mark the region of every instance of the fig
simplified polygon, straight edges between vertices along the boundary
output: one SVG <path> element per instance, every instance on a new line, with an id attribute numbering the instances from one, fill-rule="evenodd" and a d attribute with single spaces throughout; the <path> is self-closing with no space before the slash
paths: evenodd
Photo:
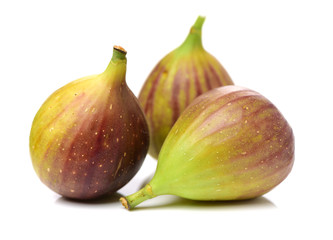
<path id="1" fill-rule="evenodd" d="M 181 113 L 192 100 L 203 93 L 214 88 L 226 85 L 233 85 L 233 82 L 224 68 L 217 59 L 210 54 L 203 48 L 202 41 L 202 26 L 206 18 L 199 16 L 193 26 L 192 26 L 188 35 L 184 42 L 177 48 L 165 56 L 154 68 L 146 80 L 140 92 L 138 97 L 148 121 L 150 132 L 150 142 L 149 153 L 152 157 L 157 158 L 162 145 L 171 128 L 178 118 Z"/>
<path id="2" fill-rule="evenodd" d="M 128 87 L 125 80 L 127 62 L 125 49 L 116 45 L 113 50 L 113 56 L 104 73 L 84 77 L 69 83 L 56 91 L 45 101 L 38 111 L 33 121 L 30 134 L 30 152 L 33 166 L 35 171 L 42 182 L 55 192 L 65 197 L 75 199 L 91 199 L 115 192 L 131 180 L 140 168 L 148 151 L 149 143 L 149 132 L 146 119 L 137 99 Z"/>
<path id="3" fill-rule="evenodd" d="M 156 171 L 151 181 L 136 193 L 120 199 L 124 206 L 130 210 L 143 201 L 161 195 L 174 195 L 193 200 L 215 201 L 220 200 L 238 200 L 255 198 L 268 192 L 284 180 L 292 169 L 294 158 L 294 137 L 292 129 L 281 113 L 267 98 L 252 90 L 237 86 L 231 85 L 214 89 L 196 98 L 181 115 L 171 130 L 164 143 L 158 159 Z"/>

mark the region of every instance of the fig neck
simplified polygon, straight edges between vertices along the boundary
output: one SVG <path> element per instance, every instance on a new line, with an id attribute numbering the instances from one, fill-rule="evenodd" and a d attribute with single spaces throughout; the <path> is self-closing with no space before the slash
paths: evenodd
<path id="1" fill-rule="evenodd" d="M 111 60 L 106 69 L 102 74 L 106 79 L 110 80 L 110 82 L 115 83 L 120 83 L 120 84 L 125 82 L 126 68 L 127 62 L 126 55 L 127 53 L 125 49 L 119 46 L 114 46 L 113 50 L 113 54 Z"/>
<path id="2" fill-rule="evenodd" d="M 202 27 L 204 23 L 205 19 L 205 17 L 199 16 L 194 24 L 191 28 L 190 31 L 185 40 L 178 49 L 182 52 L 187 52 L 191 51 L 195 49 L 199 50 L 203 50 L 202 39 Z"/>
<path id="3" fill-rule="evenodd" d="M 152 187 L 149 185 L 151 184 L 144 185 L 146 186 L 137 192 L 133 194 L 126 197 L 121 197 L 120 200 L 122 204 L 125 208 L 129 210 L 132 209 L 139 204 L 144 201 L 153 198 L 157 196 L 153 193 Z"/>

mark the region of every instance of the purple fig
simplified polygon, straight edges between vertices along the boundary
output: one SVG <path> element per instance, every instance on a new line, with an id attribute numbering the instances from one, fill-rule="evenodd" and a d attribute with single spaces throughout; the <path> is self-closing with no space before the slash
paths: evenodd
<path id="1" fill-rule="evenodd" d="M 212 201 L 219 200 L 234 200 L 255 198 L 268 192 L 284 180 L 291 171 L 294 160 L 294 138 L 292 129 L 280 112 L 267 98 L 252 90 L 236 86 L 225 86 L 210 91 L 196 98 L 181 115 L 171 130 L 161 150 L 158 160 L 156 172 L 151 181 L 142 189 L 131 195 L 121 199 L 124 206 L 129 209 L 134 207 L 141 202 L 153 197 L 167 194 L 176 195 L 187 199 Z"/>
<path id="2" fill-rule="evenodd" d="M 54 92 L 44 103 L 35 116 L 30 133 L 30 150 L 33 167 L 41 181 L 54 191 L 66 197 L 76 199 L 90 199 L 99 197 L 108 193 L 113 193 L 126 184 L 139 170 L 148 151 L 149 141 L 148 126 L 143 112 L 137 99 L 128 87 L 125 80 L 126 68 L 126 51 L 122 48 L 115 45 L 112 58 L 106 70 L 101 74 L 84 77 L 68 84 Z"/>
<path id="3" fill-rule="evenodd" d="M 155 67 L 148 77 L 138 97 L 147 118 L 151 136 L 149 154 L 156 159 L 164 141 L 171 128 L 178 118 L 181 113 L 192 100 L 203 93 L 214 88 L 226 85 L 232 85 L 233 83 L 227 72 L 216 58 L 215 58 L 204 49 L 202 44 L 201 31 L 205 18 L 199 16 L 182 45 L 165 56 Z"/>

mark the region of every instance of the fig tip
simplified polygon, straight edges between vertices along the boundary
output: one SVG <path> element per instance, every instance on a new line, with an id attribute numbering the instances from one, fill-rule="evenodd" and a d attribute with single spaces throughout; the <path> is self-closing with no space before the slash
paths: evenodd
<path id="1" fill-rule="evenodd" d="M 125 54 L 128 52 L 122 47 L 118 45 L 114 45 L 113 49 L 114 47 L 114 49 L 119 51 Z"/>
<path id="2" fill-rule="evenodd" d="M 122 197 L 119 199 L 123 206 L 128 210 L 130 209 L 128 204 L 128 200 L 127 202 L 126 198 Z"/>

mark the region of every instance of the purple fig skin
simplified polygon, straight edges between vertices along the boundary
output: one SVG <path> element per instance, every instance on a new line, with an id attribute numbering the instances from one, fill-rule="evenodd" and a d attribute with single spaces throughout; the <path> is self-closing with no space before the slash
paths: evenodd
<path id="1" fill-rule="evenodd" d="M 154 68 L 146 80 L 144 85 L 141 90 L 138 98 L 142 106 L 148 121 L 151 139 L 150 143 L 149 154 L 156 159 L 166 137 L 179 116 L 188 105 L 198 96 L 207 91 L 217 87 L 234 84 L 227 72 L 218 60 L 204 49 L 201 40 L 201 28 L 204 21 L 204 17 L 199 17 L 196 22 L 192 27 L 190 32 L 183 44 L 165 56 Z"/>
<path id="2" fill-rule="evenodd" d="M 116 191 L 130 181 L 140 168 L 147 153 L 149 144 L 149 130 L 144 114 L 137 99 L 128 87 L 125 80 L 126 66 L 126 52 L 120 47 L 115 47 L 112 59 L 108 67 L 104 73 L 81 78 L 66 85 L 55 92 L 48 98 L 39 110 L 33 121 L 30 137 L 30 151 L 33 165 L 36 172 L 42 182 L 54 191 L 65 197 L 82 200 L 93 199 Z"/>

